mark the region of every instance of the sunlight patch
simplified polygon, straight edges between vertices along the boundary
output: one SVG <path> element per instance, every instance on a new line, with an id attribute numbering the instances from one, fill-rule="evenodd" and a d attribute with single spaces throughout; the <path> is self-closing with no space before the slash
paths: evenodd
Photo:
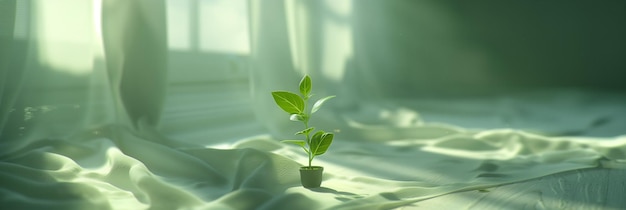
<path id="1" fill-rule="evenodd" d="M 45 1 L 42 0 L 34 2 L 35 17 L 34 18 L 35 31 L 34 36 L 37 41 L 38 54 L 41 64 L 50 68 L 56 71 L 77 75 L 83 75 L 91 72 L 93 61 L 93 53 L 92 44 L 94 36 L 92 17 L 93 5 L 92 1 L 72 0 Z"/>

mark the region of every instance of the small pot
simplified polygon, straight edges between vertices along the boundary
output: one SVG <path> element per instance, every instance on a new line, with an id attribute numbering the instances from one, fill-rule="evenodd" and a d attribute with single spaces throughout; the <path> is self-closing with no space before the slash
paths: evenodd
<path id="1" fill-rule="evenodd" d="M 324 168 L 320 166 L 304 166 L 300 168 L 300 172 L 301 182 L 302 186 L 306 188 L 316 188 L 321 186 L 323 171 Z"/>

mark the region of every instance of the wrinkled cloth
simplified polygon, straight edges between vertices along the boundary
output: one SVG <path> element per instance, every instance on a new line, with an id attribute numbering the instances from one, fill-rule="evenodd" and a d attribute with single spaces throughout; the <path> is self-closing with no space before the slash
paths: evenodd
<path id="1" fill-rule="evenodd" d="M 626 162 L 626 138 L 592 139 L 546 137 L 515 130 L 493 130 L 477 132 L 458 130 L 435 138 L 421 139 L 400 139 L 381 142 L 366 142 L 337 138 L 328 153 L 315 159 L 313 163 L 326 167 L 322 188 L 307 189 L 300 187 L 298 171 L 300 163 L 306 163 L 306 155 L 297 147 L 283 144 L 267 136 L 257 136 L 236 141 L 219 149 L 184 145 L 177 146 L 163 136 L 142 134 L 114 126 L 105 126 L 65 139 L 41 140 L 12 153 L 3 155 L 0 163 L 2 202 L 3 206 L 26 209 L 40 208 L 65 209 L 310 209 L 387 209 L 410 204 L 425 199 L 459 191 L 474 190 L 531 179 L 568 170 L 603 167 L 603 162 Z"/>

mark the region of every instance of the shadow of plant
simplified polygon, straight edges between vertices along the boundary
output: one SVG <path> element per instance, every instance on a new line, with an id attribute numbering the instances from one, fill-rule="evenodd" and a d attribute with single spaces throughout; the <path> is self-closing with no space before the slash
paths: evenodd
<path id="1" fill-rule="evenodd" d="M 363 198 L 363 196 L 356 194 L 348 192 L 338 191 L 330 188 L 324 187 L 320 187 L 318 188 L 313 188 L 309 189 L 309 190 L 320 193 L 331 193 L 335 195 L 335 197 L 334 198 L 340 201 L 347 201 L 356 199 Z"/>

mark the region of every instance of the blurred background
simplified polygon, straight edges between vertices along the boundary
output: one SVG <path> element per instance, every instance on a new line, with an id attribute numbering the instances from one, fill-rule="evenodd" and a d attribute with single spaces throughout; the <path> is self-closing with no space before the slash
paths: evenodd
<path id="1" fill-rule="evenodd" d="M 140 86 L 155 75 L 165 75 L 158 99 L 163 102 L 158 129 L 171 138 L 192 142 L 228 141 L 267 132 L 283 137 L 290 135 L 295 125 L 275 106 L 269 93 L 274 90 L 296 90 L 300 76 L 308 73 L 313 79 L 313 92 L 318 96 L 337 95 L 317 120 L 323 128 L 350 133 L 354 125 L 385 125 L 410 127 L 436 122 L 467 128 L 509 128 L 550 131 L 565 135 L 613 136 L 623 134 L 617 124 L 599 132 L 575 133 L 580 129 L 624 121 L 623 95 L 626 91 L 626 2 L 615 0 L 500 1 L 496 0 L 467 1 L 405 0 L 378 1 L 370 0 L 313 1 L 205 0 L 169 0 L 161 2 L 164 8 L 167 63 L 165 70 L 145 70 L 135 83 Z M 116 120 L 105 112 L 116 96 L 110 93 L 110 72 L 106 69 L 102 37 L 102 0 L 46 0 L 0 1 L 3 12 L 2 50 L 3 136 L 18 137 L 39 126 L 48 131 L 44 136 L 62 136 L 68 131 Z M 54 110 L 67 110 L 73 113 L 54 115 Z M 564 122 L 568 127 L 549 128 Z M 28 120 L 36 116 L 40 120 L 36 123 Z"/>

